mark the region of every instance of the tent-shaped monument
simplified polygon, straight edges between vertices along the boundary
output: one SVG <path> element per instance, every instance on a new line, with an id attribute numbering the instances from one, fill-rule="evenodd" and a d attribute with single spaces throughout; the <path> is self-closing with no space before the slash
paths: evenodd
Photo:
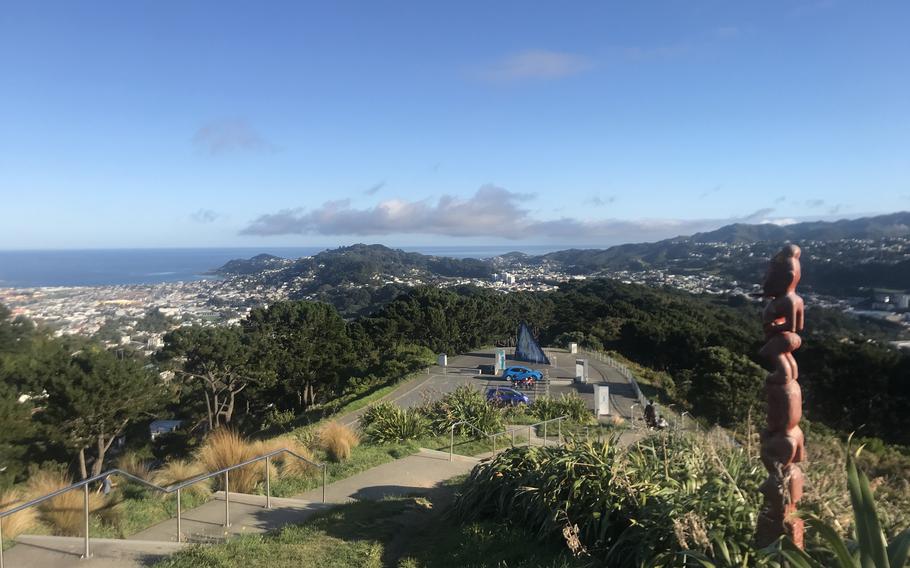
<path id="1" fill-rule="evenodd" d="M 550 364 L 550 361 L 539 345 L 537 341 L 533 336 L 526 323 L 522 322 L 519 326 L 514 356 L 516 360 L 541 364 Z"/>

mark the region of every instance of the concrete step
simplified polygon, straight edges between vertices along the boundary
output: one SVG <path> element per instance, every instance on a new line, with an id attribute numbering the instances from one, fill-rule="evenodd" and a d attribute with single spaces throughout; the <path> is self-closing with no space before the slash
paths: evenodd
<path id="1" fill-rule="evenodd" d="M 428 457 L 431 457 L 435 459 L 440 459 L 449 460 L 450 456 L 449 452 L 442 451 L 425 448 L 421 448 L 420 453 Z M 480 459 L 476 457 L 460 455 L 456 453 L 452 455 L 452 460 L 469 463 L 479 463 Z"/>
<path id="2" fill-rule="evenodd" d="M 15 546 L 3 552 L 4 568 L 65 568 L 69 567 L 92 568 L 100 568 L 147 565 L 162 559 L 188 545 L 183 543 L 141 540 L 92 538 L 90 542 L 91 557 L 87 559 L 82 558 L 84 551 L 84 539 L 80 537 L 68 537 L 28 534 L 17 537 Z"/>

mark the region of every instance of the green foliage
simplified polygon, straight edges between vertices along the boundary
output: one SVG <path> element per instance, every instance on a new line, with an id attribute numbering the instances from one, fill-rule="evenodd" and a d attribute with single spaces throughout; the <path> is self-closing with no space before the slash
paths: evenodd
<path id="1" fill-rule="evenodd" d="M 699 350 L 695 367 L 681 373 L 678 385 L 678 394 L 688 401 L 696 414 L 725 426 L 731 426 L 745 422 L 750 415 L 757 418 L 761 413 L 764 395 L 763 391 L 765 372 L 747 357 L 732 352 L 724 347 L 708 347 Z"/>
<path id="2" fill-rule="evenodd" d="M 557 399 L 544 396 L 538 397 L 530 406 L 529 412 L 542 421 L 554 419 L 566 415 L 569 422 L 582 423 L 593 421 L 592 411 L 588 409 L 586 401 L 574 393 L 563 394 Z"/>
<path id="3" fill-rule="evenodd" d="M 363 431 L 369 439 L 379 443 L 395 442 L 420 439 L 430 434 L 430 425 L 419 409 L 413 408 L 404 409 L 389 402 L 381 402 L 370 406 L 365 412 L 361 418 L 360 424 Z"/>
<path id="4" fill-rule="evenodd" d="M 238 396 L 246 389 L 264 388 L 274 383 L 274 371 L 271 360 L 265 356 L 264 346 L 260 338 L 245 335 L 239 327 L 213 327 L 192 326 L 179 328 L 165 335 L 165 347 L 158 356 L 166 363 L 176 366 L 178 373 L 184 377 L 189 387 L 188 396 L 204 400 L 210 429 L 231 423 L 238 405 Z"/>
<path id="5" fill-rule="evenodd" d="M 605 442 L 576 442 L 563 447 L 512 448 L 474 469 L 455 505 L 455 514 L 464 521 L 493 517 L 504 518 L 544 536 L 563 537 L 571 551 L 585 550 L 610 566 L 641 566 L 665 554 L 666 562 L 652 565 L 674 565 L 676 552 L 696 549 L 713 556 L 712 542 L 723 542 L 744 549 L 751 540 L 758 503 L 757 488 L 765 472 L 748 460 L 743 451 L 709 441 L 657 434 L 622 452 L 613 439 Z"/>
<path id="6" fill-rule="evenodd" d="M 0 382 L 0 416 L 4 420 L 0 430 L 0 489 L 8 486 L 25 471 L 24 458 L 28 448 L 27 443 L 34 434 L 35 429 L 31 419 L 31 413 L 32 407 L 30 403 L 19 403 L 15 390 Z"/>
<path id="7" fill-rule="evenodd" d="M 165 391 L 155 375 L 148 370 L 141 361 L 128 358 L 121 359 L 113 353 L 97 347 L 86 348 L 59 362 L 62 365 L 44 379 L 43 388 L 47 393 L 44 409 L 39 416 L 47 434 L 79 454 L 81 474 L 86 475 L 86 450 L 93 450 L 94 463 L 92 467 L 92 476 L 102 472 L 106 452 L 114 440 L 128 424 L 151 415 L 162 403 Z"/>
<path id="8" fill-rule="evenodd" d="M 424 411 L 429 417 L 433 431 L 442 434 L 448 434 L 454 425 L 456 434 L 476 435 L 478 430 L 488 434 L 498 432 L 503 429 L 503 422 L 501 410 L 487 402 L 482 392 L 467 385 L 463 385 L 429 405 Z"/>
<path id="9" fill-rule="evenodd" d="M 269 399 L 288 402 L 296 408 L 305 408 L 335 392 L 354 355 L 352 345 L 344 321 L 333 307 L 322 303 L 297 301 L 272 303 L 269 307 L 252 310 L 243 326 L 245 333 L 252 338 L 251 342 L 264 346 L 264 356 L 275 363 L 277 377 L 276 390 L 270 393 Z"/>
<path id="10" fill-rule="evenodd" d="M 903 568 L 910 560 L 910 529 L 906 529 L 888 542 L 883 532 L 869 480 L 857 466 L 855 456 L 848 449 L 846 464 L 847 484 L 854 517 L 855 541 L 846 542 L 835 528 L 815 516 L 809 520 L 809 529 L 817 532 L 821 536 L 822 546 L 815 550 L 804 552 L 796 548 L 789 541 L 781 542 L 775 552 L 782 557 L 794 568 Z"/>

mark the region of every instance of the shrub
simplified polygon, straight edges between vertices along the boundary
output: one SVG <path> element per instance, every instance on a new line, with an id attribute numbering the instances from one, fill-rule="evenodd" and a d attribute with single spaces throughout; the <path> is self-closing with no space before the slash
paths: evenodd
<path id="1" fill-rule="evenodd" d="M 152 473 L 152 482 L 163 487 L 168 487 L 189 480 L 205 473 L 205 469 L 200 463 L 187 460 L 177 459 L 166 462 L 164 466 Z M 212 491 L 212 479 L 206 479 L 185 487 L 180 491 L 186 495 L 193 495 L 203 498 L 208 498 Z"/>
<path id="2" fill-rule="evenodd" d="M 466 434 L 473 435 L 477 433 L 471 427 L 461 423 L 467 423 L 481 431 L 490 434 L 501 431 L 503 427 L 502 411 L 486 401 L 482 392 L 464 384 L 428 406 L 427 412 L 430 417 L 431 424 L 434 431 L 440 434 L 448 434 L 453 425 L 457 424 L 455 434 Z"/>
<path id="3" fill-rule="evenodd" d="M 382 402 L 369 406 L 361 419 L 361 426 L 365 434 L 375 442 L 384 443 L 419 439 L 425 437 L 429 434 L 429 422 L 418 409 L 411 408 L 405 409 L 388 402 Z"/>
<path id="4" fill-rule="evenodd" d="M 1 519 L 3 539 L 14 539 L 19 535 L 33 528 L 37 522 L 38 518 L 38 510 L 34 507 L 30 507 Z M 20 490 L 9 488 L 0 488 L 0 511 L 4 511 L 20 505 L 26 500 Z"/>
<path id="5" fill-rule="evenodd" d="M 256 456 L 255 448 L 238 434 L 228 428 L 221 428 L 211 432 L 197 452 L 197 458 L 205 470 L 211 472 L 235 465 Z M 240 493 L 253 493 L 258 483 L 264 479 L 263 467 L 257 463 L 229 471 L 229 490 Z M 223 476 L 218 475 L 215 480 L 216 485 L 223 489 Z"/>
<path id="6" fill-rule="evenodd" d="M 567 416 L 569 421 L 579 423 L 585 423 L 593 420 L 593 416 L 592 411 L 588 409 L 585 401 L 574 393 L 569 394 L 562 394 L 557 400 L 549 397 L 540 397 L 533 402 L 529 411 L 541 420 L 549 420 L 563 416 Z"/>
<path id="7" fill-rule="evenodd" d="M 330 421 L 320 428 L 318 434 L 319 445 L 326 452 L 330 459 L 340 462 L 349 458 L 353 449 L 359 445 L 360 441 L 359 436 L 351 428 L 336 421 Z"/>
<path id="8" fill-rule="evenodd" d="M 84 528 L 84 497 L 82 488 L 66 492 L 54 498 L 37 505 L 40 518 L 53 527 L 56 533 L 66 536 L 73 536 L 82 535 Z M 27 491 L 29 499 L 37 498 L 68 486 L 72 484 L 72 479 L 62 471 L 40 470 L 31 475 L 27 483 Z M 89 494 L 89 512 L 95 512 L 103 508 L 107 503 L 107 498 L 92 491 Z"/>
<path id="9" fill-rule="evenodd" d="M 623 452 L 616 445 L 615 437 L 603 442 L 575 442 L 562 447 L 549 446 L 513 448 L 475 467 L 455 505 L 455 514 L 464 520 L 475 520 L 487 516 L 505 517 L 545 536 L 563 537 L 574 553 L 586 551 L 613 567 L 646 565 L 658 555 L 669 554 L 672 559 L 680 550 L 692 550 L 710 554 L 716 541 L 741 548 L 749 548 L 759 504 L 758 488 L 765 471 L 749 461 L 743 450 L 661 433 L 648 438 Z"/>

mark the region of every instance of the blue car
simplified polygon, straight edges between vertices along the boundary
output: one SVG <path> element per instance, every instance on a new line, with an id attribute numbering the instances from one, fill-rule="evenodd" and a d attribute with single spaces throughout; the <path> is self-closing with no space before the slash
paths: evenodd
<path id="1" fill-rule="evenodd" d="M 487 401 L 497 405 L 506 406 L 516 406 L 522 404 L 529 404 L 530 400 L 526 395 L 514 389 L 505 387 L 492 387 L 487 390 L 486 395 Z"/>
<path id="2" fill-rule="evenodd" d="M 503 380 L 508 380 L 514 383 L 525 381 L 529 379 L 532 381 L 541 381 L 543 376 L 541 372 L 526 367 L 518 366 L 506 368 L 502 376 Z"/>

